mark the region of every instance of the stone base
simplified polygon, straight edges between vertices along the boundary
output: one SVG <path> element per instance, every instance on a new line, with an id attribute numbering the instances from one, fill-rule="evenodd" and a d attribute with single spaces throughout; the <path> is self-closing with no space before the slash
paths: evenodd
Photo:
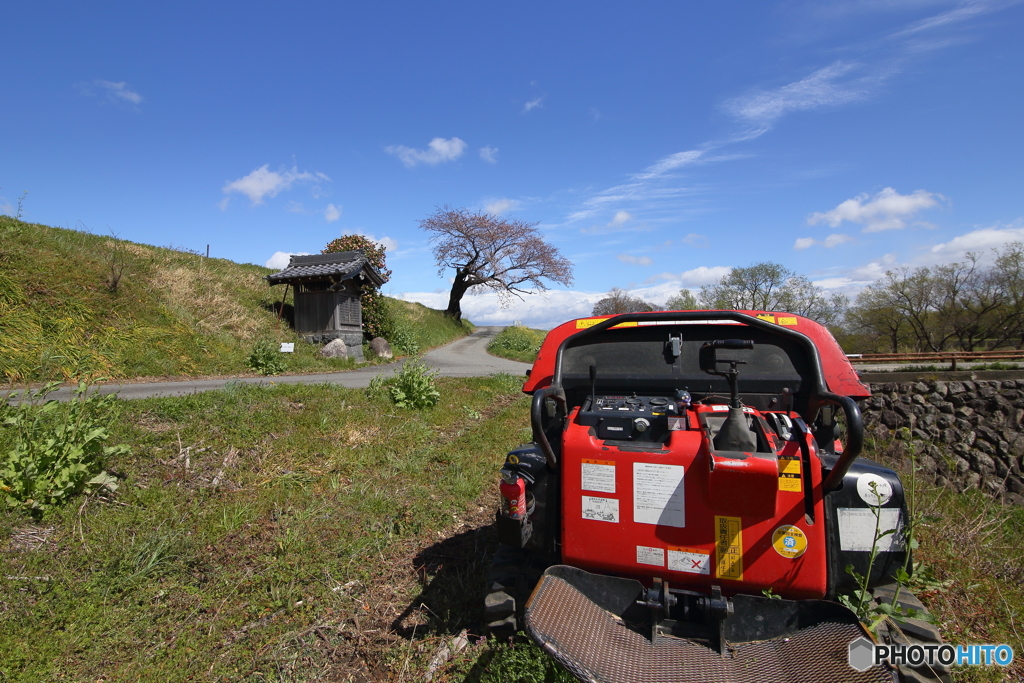
<path id="1" fill-rule="evenodd" d="M 327 332 L 303 335 L 304 340 L 312 344 L 323 345 L 336 339 L 343 340 L 347 348 L 349 358 L 352 358 L 359 362 L 364 362 L 363 347 L 363 335 L 361 332 L 339 331 Z"/>

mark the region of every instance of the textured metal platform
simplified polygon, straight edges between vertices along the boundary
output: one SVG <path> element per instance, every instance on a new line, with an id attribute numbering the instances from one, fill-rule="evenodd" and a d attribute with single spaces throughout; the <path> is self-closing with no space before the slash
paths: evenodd
<path id="1" fill-rule="evenodd" d="M 784 638 L 730 645 L 725 656 L 700 643 L 671 637 L 660 637 L 654 642 L 625 626 L 620 618 L 599 606 L 563 578 L 546 574 L 536 588 L 527 606 L 525 621 L 531 635 L 544 649 L 582 681 L 598 683 L 805 683 L 816 682 L 857 683 L 893 683 L 895 673 L 876 666 L 861 673 L 848 666 L 848 644 L 864 634 L 857 624 L 824 622 L 801 630 Z"/>

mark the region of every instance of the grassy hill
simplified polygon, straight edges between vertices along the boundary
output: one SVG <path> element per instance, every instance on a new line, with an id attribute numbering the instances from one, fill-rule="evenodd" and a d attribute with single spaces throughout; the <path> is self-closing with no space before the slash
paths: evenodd
<path id="1" fill-rule="evenodd" d="M 80 231 L 30 224 L 0 215 L 0 382 L 9 384 L 97 377 L 124 378 L 241 374 L 247 372 L 245 362 L 256 340 L 299 341 L 287 324 L 276 318 L 284 287 L 270 288 L 263 279 L 271 269 L 204 256 L 186 249 L 145 245 Z M 398 326 L 408 331 L 423 350 L 466 334 L 466 330 L 423 305 L 388 299 Z M 318 371 L 351 367 L 351 361 L 317 359 L 314 345 L 296 344 L 296 354 L 287 358 L 289 372 Z"/>

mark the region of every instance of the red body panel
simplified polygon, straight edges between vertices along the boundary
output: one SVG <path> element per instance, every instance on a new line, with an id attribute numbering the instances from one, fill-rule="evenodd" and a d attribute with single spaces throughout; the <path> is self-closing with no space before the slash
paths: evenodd
<path id="1" fill-rule="evenodd" d="M 738 311 L 748 315 L 768 320 L 802 333 L 813 341 L 819 353 L 824 381 L 830 391 L 857 399 L 869 398 L 871 394 L 869 388 L 861 382 L 854 368 L 827 328 L 809 319 L 794 314 L 759 311 Z M 569 321 L 551 330 L 546 337 L 523 389 L 527 393 L 532 393 L 536 390 L 550 385 L 554 371 L 555 359 L 559 345 L 568 337 L 612 316 L 602 316 Z"/>
<path id="2" fill-rule="evenodd" d="M 653 452 L 626 445 L 621 448 L 596 438 L 594 429 L 577 423 L 578 410 L 572 411 L 563 435 L 562 486 L 562 562 L 593 572 L 633 577 L 645 582 L 658 575 L 677 587 L 706 591 L 714 583 L 728 593 L 758 593 L 766 586 L 785 598 L 821 598 L 826 592 L 826 545 L 821 486 L 821 469 L 812 437 L 807 436 L 810 462 L 803 462 L 797 441 L 783 443 L 777 453 L 751 455 L 748 467 L 741 458 L 712 472 L 711 459 L 728 455 L 710 452 L 710 440 L 701 425 L 701 414 L 714 414 L 715 406 L 696 405 L 690 409 L 689 422 L 694 428 L 672 432 L 664 448 Z M 808 473 L 814 514 L 813 524 L 805 517 Z M 776 474 L 765 476 L 766 463 Z M 774 506 L 762 504 L 774 498 Z"/>

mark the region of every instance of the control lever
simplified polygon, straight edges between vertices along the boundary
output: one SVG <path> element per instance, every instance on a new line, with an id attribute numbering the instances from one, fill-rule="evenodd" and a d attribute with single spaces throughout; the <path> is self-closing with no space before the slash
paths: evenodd
<path id="1" fill-rule="evenodd" d="M 597 368 L 595 364 L 591 364 L 589 367 L 589 376 L 592 386 L 591 401 L 590 410 L 596 410 L 596 384 Z"/>

